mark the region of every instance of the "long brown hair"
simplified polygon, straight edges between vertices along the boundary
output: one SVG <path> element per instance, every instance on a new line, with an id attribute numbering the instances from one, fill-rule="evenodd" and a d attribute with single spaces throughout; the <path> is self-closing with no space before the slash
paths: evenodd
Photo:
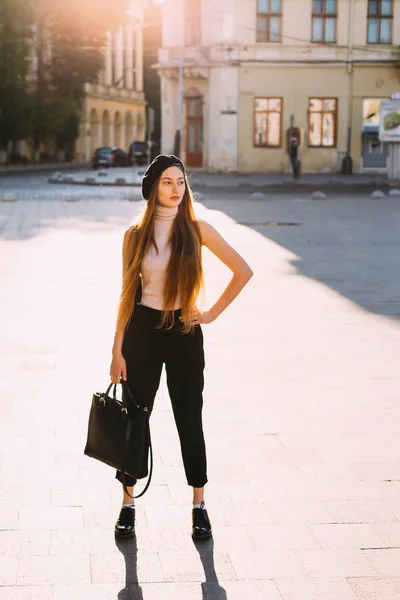
<path id="1" fill-rule="evenodd" d="M 171 254 L 167 268 L 163 293 L 164 303 L 161 321 L 159 327 L 171 329 L 174 324 L 174 317 L 173 312 L 178 293 L 180 297 L 183 323 L 183 332 L 188 333 L 191 328 L 191 312 L 194 307 L 198 296 L 203 287 L 203 273 L 201 255 L 201 233 L 195 216 L 192 192 L 185 173 L 185 191 L 172 227 L 169 242 L 171 250 Z M 117 329 L 124 331 L 128 324 L 134 311 L 135 299 L 140 280 L 140 276 L 143 260 L 152 245 L 158 253 L 154 232 L 160 176 L 152 187 L 151 193 L 144 210 L 138 222 L 127 230 L 126 265 L 123 275 L 122 290 L 117 319 Z"/>

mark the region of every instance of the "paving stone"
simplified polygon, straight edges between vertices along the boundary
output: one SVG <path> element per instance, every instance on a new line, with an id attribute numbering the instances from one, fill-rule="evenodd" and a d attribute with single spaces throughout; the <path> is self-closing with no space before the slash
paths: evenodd
<path id="1" fill-rule="evenodd" d="M 200 582 L 204 580 L 210 581 L 223 580 L 236 580 L 237 578 L 228 555 L 226 552 L 215 552 L 205 549 L 203 544 L 197 546 L 198 552 L 193 549 L 182 552 L 159 552 L 159 556 L 165 581 L 169 582 L 190 581 L 196 581 Z"/>
<path id="2" fill-rule="evenodd" d="M 11 586 L 16 585 L 17 581 L 18 558 L 14 556 L 0 556 L 0 586 L 5 586 Z M 0 587 L 0 592 L 2 588 Z"/>
<path id="3" fill-rule="evenodd" d="M 50 533 L 46 530 L 34 530 L 30 531 L 18 530 L 8 530 L 4 531 L 0 531 L 0 555 L 16 556 L 33 555 L 46 555 L 49 553 Z"/>
<path id="4" fill-rule="evenodd" d="M 306 571 L 310 577 L 353 577 L 372 576 L 377 575 L 377 572 L 367 557 L 367 551 L 363 551 L 358 549 L 323 549 L 319 550 L 301 550 L 295 551 Z"/>
<path id="5" fill-rule="evenodd" d="M 377 534 L 382 541 L 382 547 L 387 548 L 391 547 L 400 548 L 400 524 L 397 520 L 397 522 L 375 522 L 373 526 Z"/>
<path id="6" fill-rule="evenodd" d="M 213 507 L 212 513 L 210 510 L 210 520 L 216 525 L 229 526 L 233 524 L 240 525 L 262 525 L 272 523 L 272 519 L 268 504 L 265 502 L 231 503 L 224 503 Z"/>
<path id="7" fill-rule="evenodd" d="M 1 600 L 54 600 L 53 586 L 15 586 L 11 587 L 1 587 Z"/>
<path id="8" fill-rule="evenodd" d="M 384 577 L 391 576 L 397 576 L 400 572 L 400 548 L 385 548 L 383 549 L 374 549 L 362 550 L 365 555 L 373 565 L 379 575 Z"/>
<path id="9" fill-rule="evenodd" d="M 79 507 L 45 507 L 43 508 L 26 506 L 20 509 L 19 520 L 19 529 L 77 529 L 82 528 L 82 509 Z"/>
<path id="10" fill-rule="evenodd" d="M 310 528 L 321 545 L 322 548 L 374 548 L 382 546 L 382 541 L 373 526 L 367 523 L 358 523 L 356 524 L 331 524 L 311 525 Z"/>
<path id="11" fill-rule="evenodd" d="M 240 549 L 244 552 L 249 550 L 252 551 L 256 549 L 248 530 L 247 526 L 235 524 L 229 525 L 219 525 L 214 528 L 213 539 L 216 549 L 226 551 Z M 256 526 L 258 527 L 262 528 L 262 526 Z"/>
<path id="12" fill-rule="evenodd" d="M 18 525 L 18 509 L 5 507 L 0 507 L 0 530 L 16 529 Z"/>
<path id="13" fill-rule="evenodd" d="M 101 489 L 81 489 L 79 488 L 61 489 L 54 487 L 51 493 L 51 505 L 55 507 L 66 507 L 77 506 L 81 507 L 100 506 L 105 507 L 118 506 L 113 501 L 109 490 L 103 488 Z"/>
<path id="14" fill-rule="evenodd" d="M 278 524 L 289 523 L 299 524 L 304 523 L 334 523 L 334 516 L 323 501 L 305 500 L 282 500 L 281 501 L 267 502 L 268 511 L 274 522 Z"/>
<path id="15" fill-rule="evenodd" d="M 314 579 L 310 578 L 278 579 L 274 580 L 281 594 L 282 600 L 357 600 L 357 597 L 346 579 L 337 577 L 338 578 Z"/>
<path id="16" fill-rule="evenodd" d="M 89 556 L 76 553 L 72 556 L 37 556 L 21 557 L 19 560 L 17 585 L 32 586 L 34 585 L 43 586 L 54 584 L 64 584 L 73 585 L 90 583 Z"/>
<path id="17" fill-rule="evenodd" d="M 278 590 L 275 582 L 271 580 L 263 581 L 223 581 L 219 583 L 208 582 L 202 583 L 202 590 L 205 595 L 204 600 L 243 600 L 248 597 L 249 589 L 251 589 L 251 598 L 254 600 L 282 600 L 282 597 Z"/>
<path id="18" fill-rule="evenodd" d="M 86 555 L 101 552 L 105 553 L 118 552 L 118 547 L 116 549 L 112 526 L 107 529 L 88 529 L 66 530 L 50 530 L 49 554 L 58 556 L 67 555 L 74 555 L 78 551 Z"/>
<path id="19" fill-rule="evenodd" d="M 105 554 L 95 554 L 90 556 L 91 579 L 92 583 L 115 583 L 125 581 L 128 583 L 165 581 L 159 558 L 157 553 L 139 550 L 138 552 Z"/>
<path id="20" fill-rule="evenodd" d="M 122 583 L 117 584 L 94 584 L 77 586 L 79 585 L 54 585 L 54 600 L 76 600 L 114 600 L 118 597 L 118 600 L 133 600 L 129 595 L 129 591 L 127 586 L 124 587 Z"/>
<path id="21" fill-rule="evenodd" d="M 391 522 L 394 526 L 399 523 L 394 511 L 387 504 L 388 501 L 382 500 L 346 500 L 342 501 L 332 500 L 327 500 L 326 504 L 328 508 L 334 516 L 334 523 L 384 523 Z"/>
<path id="22" fill-rule="evenodd" d="M 242 553 L 240 551 L 230 551 L 229 556 L 235 572 L 239 580 L 246 579 L 257 579 L 264 580 L 288 576 L 293 577 L 305 577 L 306 573 L 299 559 L 294 551 L 288 550 L 267 550 Z"/>
<path id="23" fill-rule="evenodd" d="M 181 583 L 146 583 L 138 585 L 133 584 L 129 584 L 128 588 L 130 595 L 129 600 L 175 600 L 182 597 L 186 600 L 205 600 L 205 596 L 202 589 L 204 584 L 180 582 Z"/>
<path id="24" fill-rule="evenodd" d="M 354 472 L 360 475 L 361 479 L 366 480 L 378 481 L 381 480 L 400 480 L 400 463 L 366 463 L 364 464 L 354 464 L 352 467 Z"/>
<path id="25" fill-rule="evenodd" d="M 312 529 L 306 525 L 282 524 L 272 524 L 270 525 L 247 527 L 248 534 L 254 545 L 254 550 L 292 550 L 306 548 L 310 549 L 317 548 L 321 548 L 320 544 L 313 533 Z"/>
<path id="26" fill-rule="evenodd" d="M 348 579 L 348 582 L 359 600 L 397 600 L 400 596 L 400 577 L 367 577 L 361 578 L 353 577 Z"/>
<path id="27" fill-rule="evenodd" d="M 182 551 L 189 547 L 190 548 L 192 544 L 189 527 L 184 531 L 178 528 L 174 528 L 173 533 L 168 529 L 164 527 L 164 528 L 155 529 L 147 527 L 142 521 L 137 520 L 136 531 L 137 540 L 141 550 L 156 552 L 163 550 L 174 551 Z"/>

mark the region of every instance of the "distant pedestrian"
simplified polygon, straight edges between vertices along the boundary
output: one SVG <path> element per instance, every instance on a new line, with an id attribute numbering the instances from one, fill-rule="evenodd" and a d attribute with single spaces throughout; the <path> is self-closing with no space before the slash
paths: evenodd
<path id="1" fill-rule="evenodd" d="M 179 436 L 184 467 L 188 485 L 193 486 L 192 534 L 193 538 L 206 538 L 212 535 L 211 525 L 204 503 L 204 487 L 207 481 L 206 454 L 202 423 L 204 354 L 201 324 L 208 324 L 215 320 L 237 296 L 253 274 L 247 263 L 221 236 L 211 225 L 195 217 L 193 199 L 183 163 L 175 156 L 158 155 L 147 168 L 142 181 L 142 194 L 147 203 L 139 220 L 125 232 L 123 244 L 123 281 L 110 369 L 111 382 L 118 383 L 124 378 L 138 404 L 148 406 L 151 412 L 159 385 L 163 363 L 166 369 L 168 389 Z M 196 303 L 203 281 L 201 249 L 204 244 L 234 273 L 231 281 L 214 305 L 207 311 L 198 310 Z M 115 526 L 115 534 L 122 537 L 135 536 L 135 506 L 130 496 L 124 492 L 122 508 Z M 131 497 L 136 480 L 126 475 Z M 122 482 L 121 472 L 115 476 Z"/>
<path id="2" fill-rule="evenodd" d="M 292 137 L 290 141 L 289 154 L 290 159 L 294 178 L 296 181 L 299 177 L 300 165 L 300 149 L 298 141 L 296 137 Z"/>

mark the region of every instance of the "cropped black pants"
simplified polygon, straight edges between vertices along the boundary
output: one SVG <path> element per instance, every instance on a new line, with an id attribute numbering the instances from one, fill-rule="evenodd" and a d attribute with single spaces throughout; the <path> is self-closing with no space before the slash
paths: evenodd
<path id="1" fill-rule="evenodd" d="M 204 355 L 202 330 L 200 325 L 196 326 L 187 334 L 182 334 L 182 324 L 179 320 L 181 310 L 175 311 L 175 323 L 172 329 L 155 329 L 160 322 L 162 312 L 137 303 L 131 320 L 125 332 L 122 349 L 127 367 L 127 384 L 138 404 L 148 406 L 151 414 L 159 385 L 163 364 L 165 364 L 168 389 L 180 441 L 182 457 L 188 484 L 194 487 L 203 487 L 207 481 L 206 453 L 202 423 Z M 127 486 L 135 485 L 136 479 L 126 476 Z M 116 478 L 121 481 L 121 474 L 117 471 Z"/>

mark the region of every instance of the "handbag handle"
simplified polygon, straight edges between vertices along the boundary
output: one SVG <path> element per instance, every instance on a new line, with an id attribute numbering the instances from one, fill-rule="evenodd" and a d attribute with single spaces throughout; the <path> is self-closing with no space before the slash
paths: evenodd
<path id="1" fill-rule="evenodd" d="M 124 471 L 124 464 L 128 453 L 131 428 L 131 423 L 129 418 L 127 424 L 124 443 L 124 456 L 121 467 L 121 473 L 124 492 L 131 498 L 134 499 L 139 498 L 144 495 L 150 485 L 153 471 L 153 454 L 149 422 L 149 411 L 147 406 L 141 407 L 134 400 L 132 394 L 126 382 L 121 377 L 120 382 L 123 391 L 122 400 L 123 407 L 127 410 L 129 416 L 129 406 L 126 402 L 124 394 L 125 392 L 129 398 L 129 400 L 137 409 L 146 413 L 148 422 L 149 440 L 149 445 L 150 461 L 148 478 L 145 486 L 141 493 L 133 497 L 127 490 L 126 475 Z M 105 393 L 106 397 L 114 384 L 113 397 L 116 398 L 116 390 L 117 384 L 111 383 Z"/>
<path id="2" fill-rule="evenodd" d="M 131 392 L 128 386 L 125 381 L 121 378 L 120 383 L 124 392 L 128 395 L 130 402 L 139 410 L 146 412 L 148 411 L 148 407 L 142 407 L 137 404 L 134 400 Z M 114 386 L 113 393 L 113 398 L 116 399 L 116 394 L 117 384 L 110 383 L 104 395 L 108 396 L 112 386 Z M 122 393 L 122 403 L 124 407 L 128 409 L 129 405 L 126 403 L 124 395 Z"/>

